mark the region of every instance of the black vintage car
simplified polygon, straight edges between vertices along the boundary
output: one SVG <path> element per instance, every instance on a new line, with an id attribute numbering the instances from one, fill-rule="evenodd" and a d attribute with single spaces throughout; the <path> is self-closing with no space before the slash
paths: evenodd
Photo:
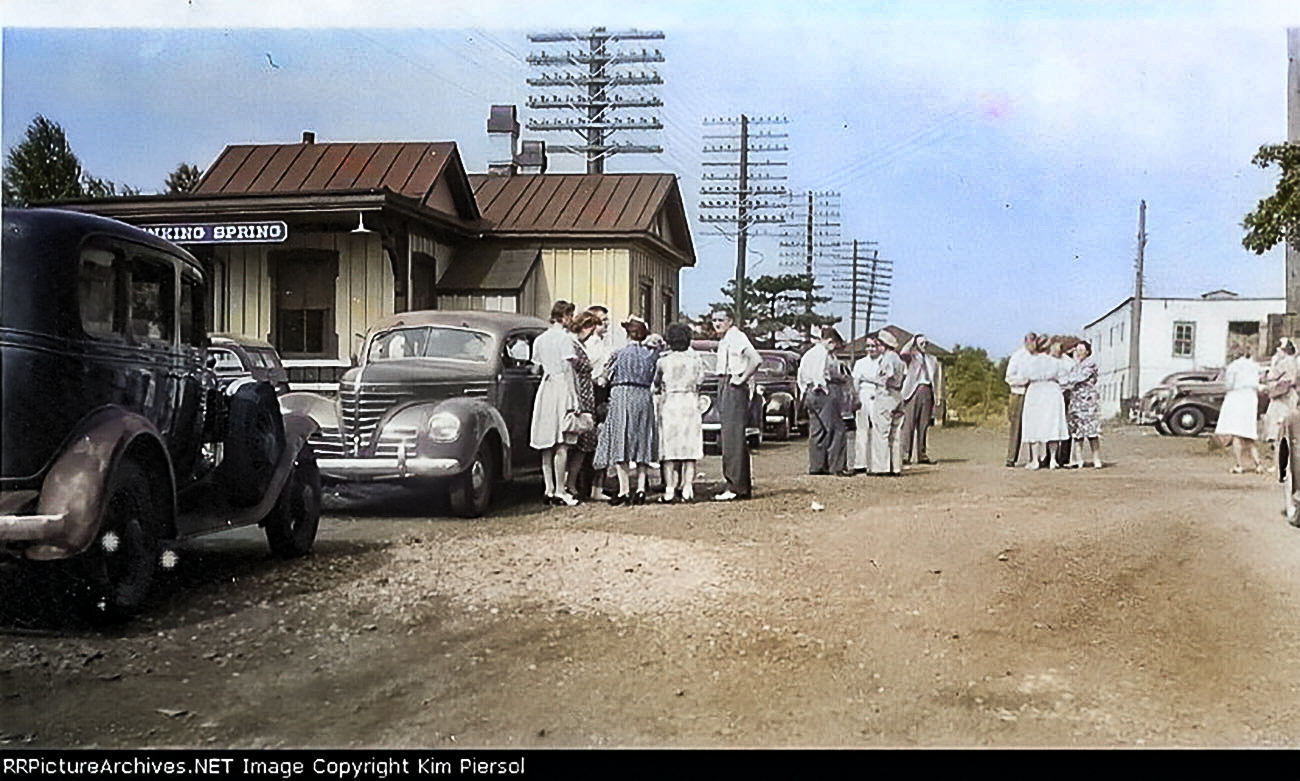
<path id="1" fill-rule="evenodd" d="M 532 341 L 549 326 L 545 321 L 524 315 L 476 311 L 415 311 L 393 315 L 374 325 L 364 339 L 358 364 L 341 377 L 337 400 L 306 393 L 290 393 L 281 398 L 282 406 L 311 414 L 321 428 L 312 440 L 323 476 L 332 480 L 426 482 L 447 493 L 453 513 L 467 517 L 481 516 L 490 506 L 494 482 L 540 471 L 539 453 L 529 447 L 532 407 L 541 376 L 530 360 Z"/>
<path id="2" fill-rule="evenodd" d="M 1155 387 L 1145 393 L 1133 413 L 1135 423 L 1154 426 L 1159 433 L 1181 436 L 1195 436 L 1214 428 L 1227 390 L 1222 378 L 1223 369 L 1201 369 L 1174 373 L 1167 376 Z"/>
<path id="3" fill-rule="evenodd" d="M 262 340 L 239 334 L 212 334 L 208 350 L 209 362 L 220 381 L 227 382 L 250 377 L 256 380 L 270 382 L 278 394 L 290 391 L 287 371 L 275 347 Z"/>
<path id="4" fill-rule="evenodd" d="M 202 266 L 187 252 L 146 232 L 112 220 L 68 211 L 5 209 L 0 274 L 0 554 L 32 561 L 73 560 L 62 571 L 72 578 L 79 601 L 93 619 L 120 620 L 137 611 L 153 587 L 160 564 L 178 560 L 169 543 L 243 525 L 262 524 L 274 554 L 299 556 L 311 550 L 319 518 L 320 482 L 307 439 L 315 424 L 306 416 L 281 414 L 272 385 L 246 377 L 223 384 L 207 365 L 205 321 L 206 280 Z"/>
<path id="5" fill-rule="evenodd" d="M 807 412 L 802 403 L 796 379 L 800 357 L 796 352 L 783 350 L 758 350 L 762 362 L 755 377 L 757 386 L 763 389 L 762 399 L 764 433 L 780 440 L 787 440 L 800 431 L 807 431 Z"/>
<path id="6" fill-rule="evenodd" d="M 717 352 L 707 349 L 701 349 L 699 354 L 705 370 L 704 377 L 699 389 L 703 437 L 706 445 L 717 446 L 720 440 L 721 423 L 717 400 L 719 383 L 721 379 L 716 370 Z M 753 382 L 753 391 L 747 413 L 745 435 L 751 447 L 761 446 L 764 438 L 765 387 L 758 382 L 757 373 Z"/>

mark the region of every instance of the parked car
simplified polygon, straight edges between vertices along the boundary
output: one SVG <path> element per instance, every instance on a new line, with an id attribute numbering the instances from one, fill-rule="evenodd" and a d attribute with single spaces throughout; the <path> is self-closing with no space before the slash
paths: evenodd
<path id="1" fill-rule="evenodd" d="M 794 433 L 801 432 L 806 435 L 808 431 L 808 414 L 803 404 L 797 381 L 798 368 L 801 357 L 799 353 L 788 350 L 773 350 L 759 349 L 763 362 L 755 377 L 758 386 L 763 389 L 764 411 L 764 433 L 780 440 L 788 440 Z M 831 385 L 831 391 L 841 395 L 841 407 L 848 430 L 855 429 L 855 417 L 853 408 L 854 396 L 849 367 L 837 359 L 840 371 L 846 382 Z"/>
<path id="2" fill-rule="evenodd" d="M 717 352 L 703 349 L 698 351 L 705 368 L 705 376 L 699 388 L 703 435 L 706 446 L 718 446 L 720 439 L 721 423 L 717 400 L 720 377 L 716 372 Z M 747 412 L 745 435 L 751 447 L 759 447 L 763 443 L 765 423 L 766 389 L 756 378 L 754 389 Z"/>
<path id="3" fill-rule="evenodd" d="M 1215 426 L 1226 391 L 1222 369 L 1203 369 L 1192 371 L 1177 372 L 1167 376 L 1155 387 L 1144 394 L 1134 412 L 1134 422 L 1143 425 L 1153 425 L 1159 433 L 1183 436 L 1195 436 Z"/>
<path id="4" fill-rule="evenodd" d="M 236 334 L 215 334 L 210 337 L 210 344 L 207 351 L 210 366 L 222 382 L 228 383 L 241 378 L 250 377 L 255 380 L 269 382 L 279 395 L 290 391 L 287 372 L 276 349 L 269 343 L 252 337 Z"/>
<path id="5" fill-rule="evenodd" d="M 222 383 L 207 365 L 204 309 L 207 295 L 203 266 L 187 252 L 146 232 L 106 218 L 53 209 L 5 209 L 0 276 L 0 554 L 36 562 L 71 561 L 59 574 L 71 579 L 78 602 L 94 620 L 116 621 L 137 612 L 151 591 L 170 543 L 252 523 L 263 526 L 272 551 L 283 557 L 303 555 L 312 548 L 319 520 L 320 484 L 308 438 L 315 425 L 306 415 L 282 415 L 271 384 L 248 377 Z"/>
<path id="6" fill-rule="evenodd" d="M 283 407 L 311 415 L 320 428 L 311 440 L 322 476 L 339 481 L 386 481 L 425 483 L 447 494 L 452 511 L 464 517 L 480 517 L 490 506 L 495 482 L 540 472 L 540 454 L 529 447 L 531 415 L 541 373 L 530 360 L 532 341 L 549 326 L 542 319 L 507 313 L 472 311 L 418 311 L 398 313 L 380 321 L 366 333 L 357 365 L 342 375 L 336 400 L 309 393 L 292 392 L 280 398 Z"/>

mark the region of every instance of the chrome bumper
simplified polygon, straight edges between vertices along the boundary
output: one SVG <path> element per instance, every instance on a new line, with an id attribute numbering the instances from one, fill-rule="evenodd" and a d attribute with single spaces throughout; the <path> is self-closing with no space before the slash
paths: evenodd
<path id="1" fill-rule="evenodd" d="M 317 458 L 317 465 L 322 476 L 345 481 L 363 481 L 396 480 L 415 478 L 447 478 L 461 473 L 466 468 L 456 458 L 439 458 L 417 457 L 399 458 Z"/>
<path id="2" fill-rule="evenodd" d="M 34 514 L 32 515 L 8 515 L 0 516 L 0 542 L 61 542 L 66 538 L 67 530 L 65 514 L 49 515 Z"/>

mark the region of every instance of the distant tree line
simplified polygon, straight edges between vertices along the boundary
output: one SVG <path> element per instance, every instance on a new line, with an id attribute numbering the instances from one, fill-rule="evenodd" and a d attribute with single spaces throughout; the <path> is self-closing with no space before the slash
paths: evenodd
<path id="1" fill-rule="evenodd" d="M 6 151 L 0 197 L 5 206 L 27 206 L 90 198 L 104 198 L 141 194 L 141 189 L 92 175 L 84 170 L 78 157 L 72 149 L 61 125 L 38 114 L 28 125 L 24 139 Z M 166 194 L 190 192 L 201 176 L 201 171 L 195 166 L 183 163 L 167 177 L 164 185 Z"/>

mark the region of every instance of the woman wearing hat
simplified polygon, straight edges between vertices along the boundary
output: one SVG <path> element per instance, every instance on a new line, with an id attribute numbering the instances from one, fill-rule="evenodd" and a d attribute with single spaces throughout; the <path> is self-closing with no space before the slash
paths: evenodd
<path id="1" fill-rule="evenodd" d="M 633 315 L 622 323 L 629 343 L 613 353 L 608 366 L 608 382 L 610 397 L 607 416 L 600 430 L 594 465 L 598 469 L 614 465 L 618 479 L 619 493 L 609 502 L 614 505 L 645 503 L 647 466 L 659 458 L 659 439 L 652 393 L 658 353 L 644 344 L 649 332 L 648 326 L 642 318 Z M 631 485 L 632 471 L 636 477 L 635 494 Z"/>

